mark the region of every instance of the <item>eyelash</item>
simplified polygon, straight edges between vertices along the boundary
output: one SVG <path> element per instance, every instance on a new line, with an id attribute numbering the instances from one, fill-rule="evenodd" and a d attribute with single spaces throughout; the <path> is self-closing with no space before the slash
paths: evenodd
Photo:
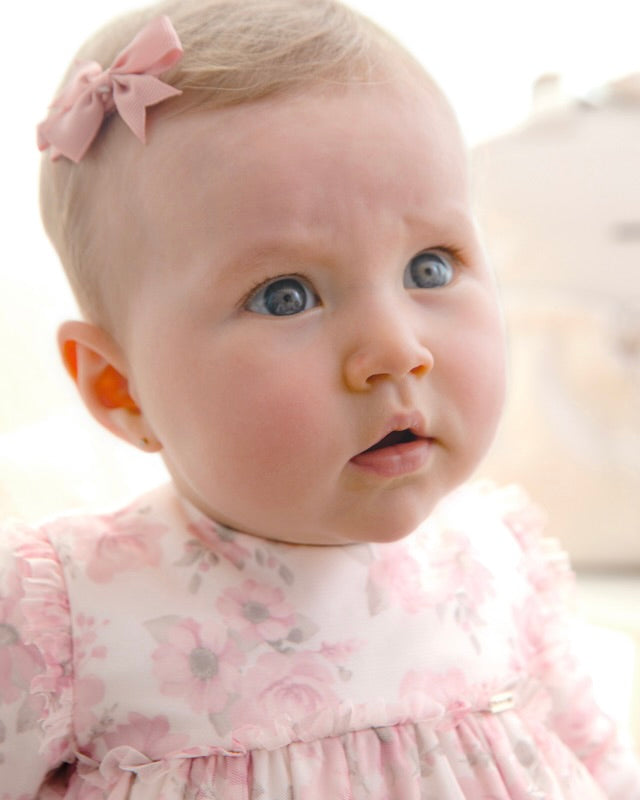
<path id="1" fill-rule="evenodd" d="M 281 279 L 284 277 L 290 277 L 311 284 L 311 280 L 300 273 L 292 272 L 278 273 L 256 282 L 245 294 L 242 298 L 239 304 L 239 309 L 246 309 L 247 305 L 251 299 L 259 290 L 273 282 Z M 435 251 L 442 253 L 448 257 L 456 265 L 464 265 L 464 251 L 460 248 L 454 245 L 442 245 L 440 246 L 426 248 L 415 254 L 414 258 L 424 253 Z"/>
<path id="2" fill-rule="evenodd" d="M 274 282 L 286 277 L 296 279 L 310 284 L 311 282 L 307 277 L 299 273 L 294 272 L 278 273 L 269 277 L 262 279 L 255 283 L 249 291 L 248 290 L 239 303 L 239 309 L 244 309 L 255 294 L 261 289 Z"/>
<path id="3" fill-rule="evenodd" d="M 456 264 L 461 265 L 465 263 L 463 250 L 461 248 L 451 245 L 453 246 L 439 246 L 425 249 L 416 254 L 417 255 L 424 253 L 433 251 L 445 254 L 449 258 Z"/>

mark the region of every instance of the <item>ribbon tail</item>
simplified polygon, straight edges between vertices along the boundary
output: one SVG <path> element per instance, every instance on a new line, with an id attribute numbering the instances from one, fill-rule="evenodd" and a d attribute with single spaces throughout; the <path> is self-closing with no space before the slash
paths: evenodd
<path id="1" fill-rule="evenodd" d="M 171 97 L 182 94 L 180 90 L 150 75 L 129 75 L 127 76 L 114 76 L 114 85 L 113 98 L 116 109 L 123 120 L 141 142 L 146 143 L 145 127 L 146 123 L 146 108 L 161 102 Z"/>

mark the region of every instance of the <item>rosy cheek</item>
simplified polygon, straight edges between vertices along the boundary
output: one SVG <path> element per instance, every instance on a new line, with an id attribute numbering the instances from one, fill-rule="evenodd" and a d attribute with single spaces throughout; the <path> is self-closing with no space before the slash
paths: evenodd
<path id="1" fill-rule="evenodd" d="M 277 469 L 291 469 L 292 463 L 303 461 L 308 454 L 319 450 L 329 433 L 328 426 L 325 422 L 321 404 L 316 401 L 300 402 L 300 398 L 275 393 L 272 397 L 263 398 L 260 404 L 251 408 L 254 415 L 251 427 L 242 438 L 248 446 L 257 462 L 264 464 L 270 464 Z"/>
<path id="2" fill-rule="evenodd" d="M 245 460 L 251 460 L 253 468 L 291 468 L 291 460 L 299 460 L 302 453 L 315 449 L 330 435 L 329 411 L 326 384 L 321 386 L 313 374 L 301 375 L 293 364 L 290 370 L 267 369 L 227 374 L 224 387 L 219 387 L 215 403 L 220 419 L 220 433 L 228 447 L 233 447 L 237 456 Z"/>

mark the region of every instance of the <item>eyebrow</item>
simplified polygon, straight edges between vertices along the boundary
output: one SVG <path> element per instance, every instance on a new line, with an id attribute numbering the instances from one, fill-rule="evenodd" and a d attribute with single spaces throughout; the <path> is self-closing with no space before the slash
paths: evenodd
<path id="1" fill-rule="evenodd" d="M 212 273 L 212 280 L 220 286 L 228 286 L 233 289 L 237 284 L 248 283 L 254 278 L 256 281 L 285 274 L 293 274 L 303 271 L 304 265 L 313 259 L 316 264 L 323 259 L 319 252 L 308 247 L 305 249 L 298 244 L 282 242 L 276 243 L 255 245 L 239 252 L 233 252 L 228 259 L 221 261 L 216 269 L 216 264 L 210 262 L 208 267 Z"/>
<path id="2" fill-rule="evenodd" d="M 278 264 L 278 272 L 294 272 L 301 267 L 301 263 L 330 264 L 336 260 L 335 240 L 326 235 L 318 236 L 314 229 L 308 225 L 298 230 L 293 229 L 277 238 L 266 235 L 262 241 L 258 241 L 238 251 L 234 249 L 230 258 L 225 264 L 225 273 L 229 272 L 231 277 L 271 268 Z M 420 238 L 419 231 L 425 240 L 424 247 L 453 246 L 457 239 L 467 238 L 475 229 L 473 213 L 466 207 L 451 208 L 445 218 L 435 219 L 432 214 L 416 211 L 408 214 L 403 222 L 408 240 L 415 237 L 416 241 Z M 465 243 L 461 242 L 460 249 L 466 249 Z M 419 232 L 410 236 L 409 231 Z"/>
<path id="3" fill-rule="evenodd" d="M 318 243 L 313 244 L 311 240 L 305 241 L 291 237 L 270 241 L 266 240 L 262 243 L 257 243 L 234 253 L 232 259 L 236 267 L 246 271 L 272 265 L 275 262 L 292 262 L 312 259 L 316 261 L 327 261 L 330 252 L 325 248 L 319 247 Z"/>

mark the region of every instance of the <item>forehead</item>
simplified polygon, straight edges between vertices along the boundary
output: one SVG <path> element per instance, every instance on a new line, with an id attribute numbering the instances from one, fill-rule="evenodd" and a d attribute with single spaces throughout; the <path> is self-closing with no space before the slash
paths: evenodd
<path id="1" fill-rule="evenodd" d="M 466 164 L 456 122 L 446 102 L 426 82 L 405 84 L 350 84 L 337 89 L 313 90 L 303 95 L 275 98 L 221 110 L 194 112 L 162 121 L 152 132 L 152 141 L 136 164 L 140 189 L 147 199 L 175 196 L 177 210 L 198 206 L 198 199 L 213 200 L 215 185 L 225 184 L 227 196 L 218 199 L 228 211 L 242 196 L 243 204 L 262 199 L 250 189 L 268 191 L 272 212 L 277 215 L 283 203 L 294 203 L 298 208 L 316 200 L 319 193 L 330 190 L 334 169 L 349 170 L 344 176 L 382 191 L 393 191 L 398 184 L 398 157 L 413 164 L 415 169 L 428 168 L 433 184 L 445 179 L 463 183 L 466 178 Z M 206 215 L 215 209 L 200 206 Z M 181 197 L 190 202 L 179 203 Z"/>

